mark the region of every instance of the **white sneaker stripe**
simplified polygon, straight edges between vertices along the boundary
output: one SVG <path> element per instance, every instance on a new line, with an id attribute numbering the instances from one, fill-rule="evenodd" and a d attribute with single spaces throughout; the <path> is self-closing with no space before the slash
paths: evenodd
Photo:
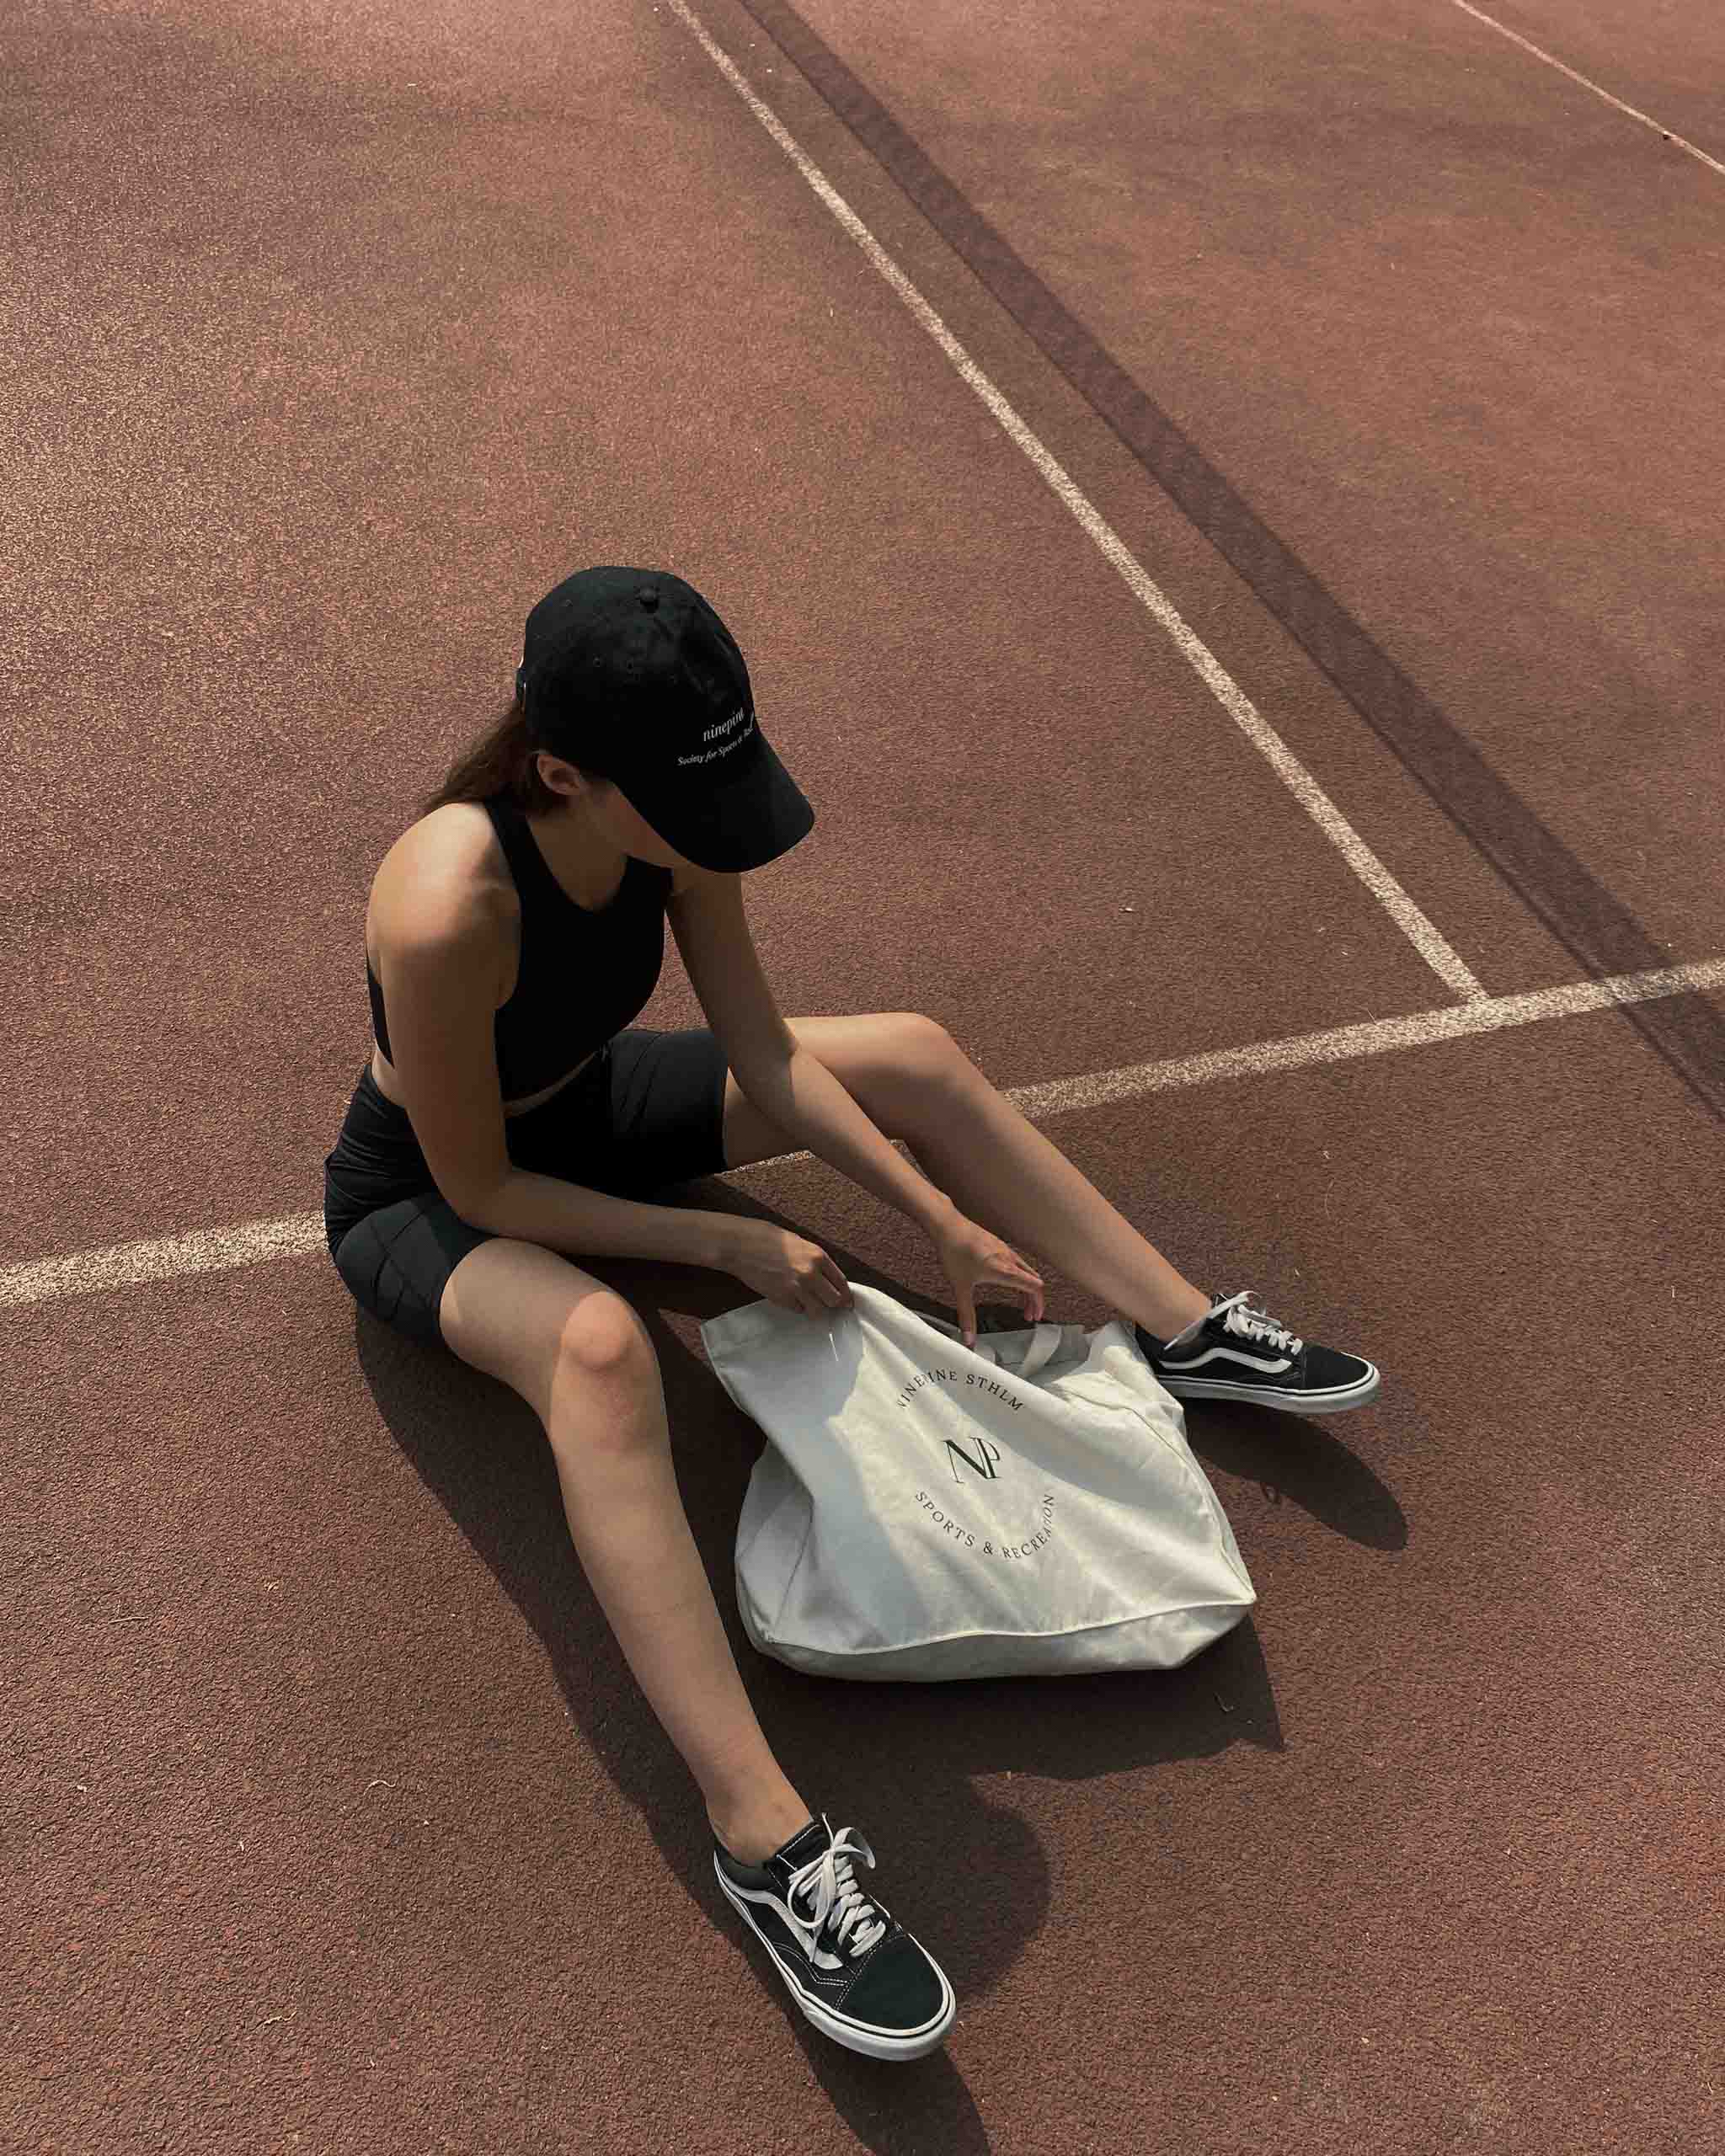
<path id="1" fill-rule="evenodd" d="M 1259 1375 L 1276 1374 L 1291 1369 L 1292 1358 L 1286 1356 L 1274 1364 L 1225 1347 L 1217 1346 L 1189 1360 L 1183 1357 L 1169 1360 L 1166 1366 L 1171 1373 L 1180 1374 L 1189 1374 L 1219 1358 L 1239 1364 Z"/>
<path id="2" fill-rule="evenodd" d="M 817 1935 L 810 1925 L 796 1916 L 781 1897 L 740 1886 L 733 1881 L 733 1890 L 745 1900 L 772 1908 L 794 1935 L 816 1967 L 836 1970 L 845 1966 L 841 1959 L 816 1944 Z"/>

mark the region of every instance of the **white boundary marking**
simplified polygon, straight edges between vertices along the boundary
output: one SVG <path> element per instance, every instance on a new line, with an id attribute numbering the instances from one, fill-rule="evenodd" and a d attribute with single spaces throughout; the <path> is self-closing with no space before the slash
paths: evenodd
<path id="1" fill-rule="evenodd" d="M 1648 115 L 1627 104 L 1530 41 L 1482 12 L 1469 0 L 1453 0 L 1453 3 L 1621 112 L 1648 127 L 1723 177 L 1725 166 Z"/>
<path id="2" fill-rule="evenodd" d="M 682 0 L 668 3 L 799 173 L 1098 547 L 1245 734 L 1446 985 L 1462 999 L 1483 1001 L 1487 992 L 1433 923 L 1372 852 L 1177 611 L 1060 463 L 959 344 L 941 318 L 760 98 Z"/>
<path id="3" fill-rule="evenodd" d="M 1032 1119 L 1083 1110 L 1168 1089 L 1353 1059 L 1673 995 L 1725 988 L 1725 958 L 1552 988 L 1155 1063 L 1144 1064 L 1012 1090 L 1003 1096 Z M 316 1214 L 250 1221 L 0 1268 L 0 1306 L 16 1306 L 328 1250 L 322 1214 Z M 774 1165 L 813 1161 L 817 1155 L 802 1150 L 775 1157 Z"/>

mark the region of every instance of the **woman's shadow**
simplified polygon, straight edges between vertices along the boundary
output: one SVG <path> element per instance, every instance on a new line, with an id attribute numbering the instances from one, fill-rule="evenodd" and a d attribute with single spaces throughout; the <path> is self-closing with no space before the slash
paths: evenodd
<path id="1" fill-rule="evenodd" d="M 994 1774 L 1072 1781 L 1215 1754 L 1235 1741 L 1283 1749 L 1274 1699 L 1251 1615 L 1179 1669 L 940 1683 L 852 1682 L 809 1676 L 760 1654 L 747 1638 L 736 1609 L 733 1556 L 738 1513 L 764 1434 L 732 1401 L 701 1349 L 698 1324 L 753 1298 L 740 1283 L 702 1267 L 583 1256 L 582 1264 L 629 1301 L 648 1327 L 659 1357 L 679 1486 L 689 1523 L 758 1718 L 789 1779 L 835 1828 L 852 1824 L 891 1865 L 884 1896 L 930 1943 L 965 2005 L 983 1999 L 1046 1914 L 1050 1881 L 1040 1846 L 1013 1809 L 992 1807 L 973 1784 Z M 443 1504 L 542 1641 L 583 1738 L 712 1922 L 741 1934 L 711 1873 L 709 1829 L 699 1790 L 640 1691 L 587 1581 L 570 1535 L 552 1453 L 538 1417 L 515 1392 L 440 1348 L 425 1348 L 357 1311 L 359 1358 L 382 1418 L 417 1473 Z M 1334 1531 L 1375 1549 L 1401 1548 L 1406 1524 L 1391 1494 L 1365 1465 L 1307 1417 L 1207 1401 L 1187 1412 L 1188 1440 L 1202 1461 L 1305 1510 Z M 760 1952 L 749 1954 L 784 2009 L 817 2075 L 866 2143 L 879 2125 L 880 2068 L 811 2030 Z M 937 2052 L 911 2078 L 925 2122 L 932 2073 L 951 2078 L 941 2145 L 959 2151 L 988 2145 L 959 2077 Z M 797 1228 L 796 1223 L 711 1179 L 654 1195 Z M 847 1278 L 879 1288 L 912 1310 L 952 1321 L 951 1308 L 900 1285 L 822 1234 Z M 1158 1811 L 1146 1804 L 1146 1870 L 1182 1865 L 1187 1852 L 1156 1837 Z M 1023 1326 L 1023 1310 L 979 1305 L 980 1331 Z M 986 1871 L 985 1897 L 968 1886 Z"/>

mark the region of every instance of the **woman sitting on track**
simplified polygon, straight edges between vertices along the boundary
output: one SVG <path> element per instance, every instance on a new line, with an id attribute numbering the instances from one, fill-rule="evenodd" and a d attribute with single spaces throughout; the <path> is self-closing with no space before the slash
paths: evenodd
<path id="1" fill-rule="evenodd" d="M 748 938 L 739 876 L 783 855 L 812 828 L 814 813 L 757 727 L 745 661 L 718 615 L 690 585 L 667 572 L 593 567 L 558 584 L 529 614 L 513 705 L 384 857 L 370 893 L 366 942 L 377 1046 L 325 1166 L 325 1214 L 331 1257 L 356 1300 L 383 1321 L 510 1385 L 546 1427 L 575 1548 L 632 1670 L 704 1795 L 720 1887 L 762 1940 L 809 2020 L 845 2046 L 884 2059 L 916 2057 L 940 2043 L 956 2009 L 945 1974 L 852 1875 L 868 1844 L 813 1814 L 779 1768 L 750 1707 L 680 1500 L 654 1348 L 634 1310 L 569 1254 L 672 1259 L 729 1272 L 761 1298 L 819 1318 L 849 1303 L 842 1272 L 817 1245 L 766 1222 L 655 1204 L 656 1190 L 807 1146 L 922 1226 L 936 1244 L 969 1344 L 979 1290 L 1018 1296 L 1041 1321 L 1042 1278 L 1001 1235 L 1023 1241 L 1135 1321 L 1140 1343 L 1167 1390 L 1322 1413 L 1359 1404 L 1378 1389 L 1371 1364 L 1304 1342 L 1269 1317 L 1250 1292 L 1213 1299 L 1183 1278 L 987 1081 L 937 1023 L 913 1012 L 782 1021 Z M 710 1027 L 658 1033 L 630 1026 L 659 981 L 667 915 Z M 902 1139 L 925 1174 L 907 1164 L 886 1139 Z"/>

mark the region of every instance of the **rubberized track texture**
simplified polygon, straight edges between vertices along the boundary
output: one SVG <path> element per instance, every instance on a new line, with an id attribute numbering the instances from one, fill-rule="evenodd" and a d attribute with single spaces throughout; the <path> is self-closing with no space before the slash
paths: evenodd
<path id="1" fill-rule="evenodd" d="M 1724 632 L 1717 378 L 1725 339 L 1725 13 L 1680 0 L 1400 0 L 930 7 L 925 0 L 29 1 L 0 21 L 8 124 L 7 355 L 8 1162 L 0 1233 L 0 1646 L 11 1680 L 0 1798 L 0 2145 L 64 2156 L 876 2153 L 882 2156 L 1701 2156 L 1717 2147 L 1725 1420 L 1719 1407 Z M 866 1879 L 951 1977 L 958 2016 L 939 2051 L 909 2064 L 848 2054 L 807 2024 L 716 1886 L 702 1797 L 627 1665 L 574 1549 L 547 1433 L 509 1387 L 358 1312 L 323 1248 L 318 1171 L 369 1043 L 362 931 L 377 862 L 510 692 L 526 609 L 582 562 L 662 565 L 708 592 L 746 654 L 761 723 L 818 812 L 808 840 L 745 883 L 755 946 L 788 1017 L 921 1011 L 1182 1273 L 1381 1368 L 1376 1399 L 1324 1419 L 1194 1401 L 1186 1423 L 1259 1593 L 1248 1622 L 1172 1673 L 927 1687 L 817 1683 L 751 1652 L 734 1609 L 732 1539 L 761 1436 L 714 1380 L 698 1327 L 752 1290 L 718 1270 L 579 1258 L 640 1314 L 659 1361 L 680 1495 L 753 1705 L 796 1790 L 878 1853 Z M 781 1224 L 916 1310 L 953 1315 L 933 1246 L 788 1130 L 782 1150 L 667 1201 Z M 1116 1306 L 1026 1237 L 1055 1319 L 1097 1326 Z M 673 948 L 643 1025 L 706 1022 Z"/>

